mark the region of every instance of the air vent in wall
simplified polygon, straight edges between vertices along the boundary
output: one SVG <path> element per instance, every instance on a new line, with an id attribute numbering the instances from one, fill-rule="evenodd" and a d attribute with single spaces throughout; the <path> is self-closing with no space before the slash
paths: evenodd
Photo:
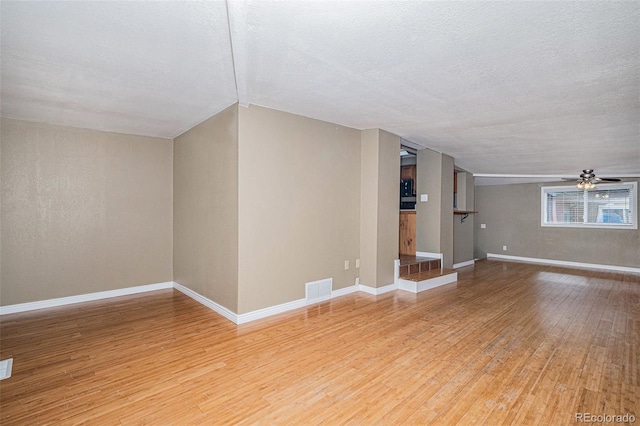
<path id="1" fill-rule="evenodd" d="M 321 301 L 330 299 L 332 291 L 332 278 L 328 278 L 330 279 L 325 279 L 306 283 L 306 299 L 307 303 L 313 303 Z"/>
<path id="2" fill-rule="evenodd" d="M 11 358 L 0 361 L 0 380 L 6 379 L 11 377 L 12 370 L 13 358 Z"/>

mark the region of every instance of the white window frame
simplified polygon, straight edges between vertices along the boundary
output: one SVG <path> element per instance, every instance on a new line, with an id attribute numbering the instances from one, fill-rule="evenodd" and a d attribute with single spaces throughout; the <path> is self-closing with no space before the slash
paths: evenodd
<path id="1" fill-rule="evenodd" d="M 574 186 L 545 186 L 541 187 L 541 227 L 569 228 L 586 228 L 615 229 L 638 230 L 638 205 L 637 182 L 624 182 L 617 184 L 598 184 L 597 188 L 589 190 L 582 190 L 578 189 Z M 583 192 L 586 205 L 589 191 L 597 191 L 598 189 L 603 190 L 630 189 L 632 198 L 631 215 L 631 224 L 609 223 L 549 223 L 546 221 L 547 215 L 547 193 L 552 192 L 560 192 L 564 191 L 571 192 Z M 587 210 L 585 208 L 585 216 Z"/>

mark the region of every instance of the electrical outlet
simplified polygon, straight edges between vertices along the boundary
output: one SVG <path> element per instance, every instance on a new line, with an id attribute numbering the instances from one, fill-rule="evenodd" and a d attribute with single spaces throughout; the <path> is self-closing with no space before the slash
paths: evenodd
<path id="1" fill-rule="evenodd" d="M 482 224 L 480 225 L 481 229 L 486 229 L 487 225 L 486 224 Z"/>
<path id="2" fill-rule="evenodd" d="M 344 269 L 347 270 L 348 270 L 350 266 L 349 267 L 349 262 L 347 259 L 344 263 Z"/>
<path id="3" fill-rule="evenodd" d="M 428 200 L 428 194 L 421 194 L 420 199 L 421 202 L 427 202 Z"/>
<path id="4" fill-rule="evenodd" d="M 356 259 L 355 263 L 355 267 L 358 268 L 360 267 L 360 259 Z"/>
<path id="5" fill-rule="evenodd" d="M 507 250 L 507 246 L 505 245 L 504 244 L 502 248 L 504 252 L 505 251 Z"/>

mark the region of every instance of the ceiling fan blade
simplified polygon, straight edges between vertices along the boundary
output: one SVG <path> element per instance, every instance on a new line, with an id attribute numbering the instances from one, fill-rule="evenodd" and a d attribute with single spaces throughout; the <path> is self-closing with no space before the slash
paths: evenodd
<path id="1" fill-rule="evenodd" d="M 562 180 L 567 181 L 575 181 L 573 182 L 577 181 L 576 178 L 562 178 Z"/>
<path id="2" fill-rule="evenodd" d="M 622 179 L 614 178 L 601 178 L 597 177 L 596 180 L 600 182 L 620 182 L 621 180 Z"/>

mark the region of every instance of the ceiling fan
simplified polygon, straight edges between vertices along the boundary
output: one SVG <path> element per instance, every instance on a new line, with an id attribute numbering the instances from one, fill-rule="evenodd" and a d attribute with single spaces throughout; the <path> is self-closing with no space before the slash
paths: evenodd
<path id="1" fill-rule="evenodd" d="M 614 178 L 601 178 L 596 176 L 593 169 L 586 169 L 582 171 L 582 172 L 576 182 L 576 186 L 580 189 L 591 189 L 595 188 L 596 184 L 606 182 L 620 182 L 622 179 Z M 574 180 L 569 178 L 564 180 Z"/>

